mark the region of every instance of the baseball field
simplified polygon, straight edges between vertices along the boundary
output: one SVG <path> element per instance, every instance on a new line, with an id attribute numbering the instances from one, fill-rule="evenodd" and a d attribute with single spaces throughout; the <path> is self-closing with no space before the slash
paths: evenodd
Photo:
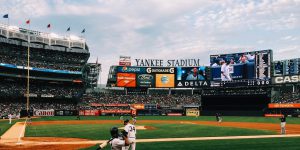
<path id="1" fill-rule="evenodd" d="M 299 149 L 300 145 L 300 118 L 287 118 L 287 135 L 280 135 L 280 122 L 278 118 L 252 117 L 223 117 L 223 123 L 216 122 L 214 116 L 187 117 L 151 116 L 138 116 L 136 125 L 137 129 L 137 150 L 158 149 L 170 149 L 174 150 L 185 149 L 237 149 L 292 149 Z M 114 126 L 121 128 L 123 123 L 118 117 L 87 117 L 81 117 L 79 121 L 74 117 L 44 117 L 32 119 L 32 123 L 28 123 L 25 128 L 24 120 L 14 121 L 14 125 L 11 128 L 7 120 L 0 121 L 1 132 L 2 136 L 0 142 L 0 149 L 96 149 L 97 144 L 104 142 L 110 138 L 109 129 Z M 104 149 L 110 149 L 109 146 Z M 130 118 L 125 116 L 123 118 Z"/>

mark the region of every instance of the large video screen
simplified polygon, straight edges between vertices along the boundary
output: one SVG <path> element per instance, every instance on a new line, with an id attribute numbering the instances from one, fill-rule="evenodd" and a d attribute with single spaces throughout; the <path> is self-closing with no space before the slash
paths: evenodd
<path id="1" fill-rule="evenodd" d="M 211 55 L 210 57 L 211 75 L 211 80 L 218 81 L 228 81 L 246 79 L 254 79 L 269 80 L 271 75 L 270 74 L 270 69 L 272 58 L 272 51 L 270 50 L 261 50 L 263 51 L 258 51 L 239 53 L 227 54 L 215 55 Z"/>
<path id="2" fill-rule="evenodd" d="M 208 68 L 204 66 L 200 66 L 202 67 L 177 67 L 176 70 L 176 87 L 180 87 L 184 88 L 191 87 L 198 87 L 209 86 L 208 83 L 208 76 L 207 74 L 208 70 L 207 70 Z"/>

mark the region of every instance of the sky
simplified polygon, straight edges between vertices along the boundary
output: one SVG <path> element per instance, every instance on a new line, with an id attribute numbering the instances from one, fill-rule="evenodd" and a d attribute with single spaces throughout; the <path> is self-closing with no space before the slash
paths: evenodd
<path id="1" fill-rule="evenodd" d="M 85 37 L 90 50 L 90 55 L 89 62 L 95 62 L 98 57 L 98 62 L 102 64 L 101 83 L 105 84 L 107 80 L 109 66 L 118 64 L 119 55 L 131 56 L 132 58 L 163 59 L 186 59 L 184 58 L 200 59 L 203 65 L 209 65 L 209 55 L 268 49 L 273 49 L 274 60 L 296 58 L 300 57 L 300 0 L 0 0 L 0 16 L 9 12 L 10 24 L 26 28 L 25 21 L 30 18 L 31 22 L 31 29 L 45 32 L 49 32 L 46 25 L 51 24 L 51 32 L 63 35 L 66 34 L 66 30 L 70 25 L 72 34 L 80 36 L 82 29 L 86 29 Z M 6 23 L 6 19 L 0 18 L 0 23 Z"/>

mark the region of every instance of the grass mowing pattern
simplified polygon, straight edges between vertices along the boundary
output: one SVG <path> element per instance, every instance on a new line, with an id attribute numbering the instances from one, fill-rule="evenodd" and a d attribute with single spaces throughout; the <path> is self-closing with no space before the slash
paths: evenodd
<path id="1" fill-rule="evenodd" d="M 276 132 L 259 130 L 245 129 L 226 127 L 220 127 L 200 125 L 184 124 L 143 124 L 148 125 L 158 129 L 152 130 L 137 130 L 137 136 L 139 139 L 156 138 L 160 138 L 191 137 L 224 136 L 254 135 L 263 135 L 276 134 Z M 111 127 L 116 126 L 122 127 L 121 125 L 105 124 L 82 124 L 78 125 L 49 125 L 31 126 L 27 126 L 25 137 L 65 137 L 82 138 L 94 140 L 104 140 L 109 139 L 110 136 L 109 131 Z"/>
<path id="2" fill-rule="evenodd" d="M 243 139 L 225 140 L 221 140 L 199 141 L 185 141 L 169 142 L 165 142 L 143 143 L 137 143 L 137 149 L 140 150 L 153 150 L 151 149 L 160 150 L 284 150 L 299 150 L 300 146 L 300 138 L 266 138 L 264 139 Z M 96 149 L 98 145 L 97 145 L 90 147 L 82 150 L 94 150 Z M 103 150 L 110 150 L 110 146 L 108 146 Z"/>
<path id="3" fill-rule="evenodd" d="M 215 121 L 215 117 L 213 116 L 201 116 L 197 118 L 196 117 L 178 116 L 138 116 L 137 120 L 183 120 L 202 121 Z M 258 117 L 247 117 L 229 116 L 223 116 L 223 121 L 228 122 L 252 122 L 271 123 L 278 123 L 279 125 L 279 118 Z M 34 119 L 32 120 L 35 121 L 44 121 L 63 120 L 76 120 L 76 116 L 55 116 L 53 117 L 45 117 Z M 81 116 L 81 120 L 119 120 L 119 116 L 111 117 L 113 116 Z M 290 124 L 300 124 L 300 118 L 287 118 L 287 123 Z M 124 118 L 131 118 L 128 116 L 124 116 Z"/>

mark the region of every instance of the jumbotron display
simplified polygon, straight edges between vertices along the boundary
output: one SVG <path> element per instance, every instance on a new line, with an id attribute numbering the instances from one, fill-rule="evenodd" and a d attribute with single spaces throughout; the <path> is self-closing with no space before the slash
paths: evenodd
<path id="1" fill-rule="evenodd" d="M 218 81 L 228 81 L 246 79 L 250 79 L 269 80 L 271 76 L 270 70 L 272 59 L 272 51 L 270 50 L 263 50 L 261 51 L 257 51 L 241 53 L 226 54 L 216 55 L 211 55 L 210 57 L 211 73 L 211 80 Z"/>
<path id="2" fill-rule="evenodd" d="M 271 84 L 271 72 L 272 50 L 262 50 L 260 51 L 256 51 L 236 53 L 229 54 L 213 55 L 210 56 L 210 67 L 202 66 L 197 66 L 193 67 L 189 66 L 182 66 L 162 67 L 160 66 L 156 67 L 148 66 L 150 67 L 132 66 L 112 66 L 111 70 L 115 70 L 115 75 L 111 74 L 110 76 L 116 76 L 115 80 L 109 78 L 110 84 L 108 85 L 112 86 L 134 88 L 191 88 L 214 87 L 224 87 L 247 86 L 263 86 Z"/>

